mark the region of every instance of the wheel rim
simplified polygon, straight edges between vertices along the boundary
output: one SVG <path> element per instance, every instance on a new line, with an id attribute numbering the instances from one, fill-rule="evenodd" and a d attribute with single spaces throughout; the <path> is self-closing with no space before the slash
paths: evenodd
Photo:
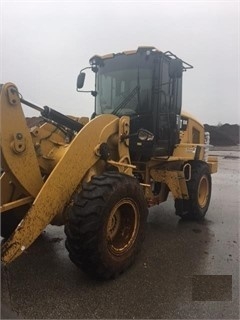
<path id="1" fill-rule="evenodd" d="M 205 207 L 208 201 L 209 193 L 209 182 L 206 176 L 203 176 L 200 181 L 199 183 L 198 192 L 198 202 L 200 207 L 203 208 Z"/>
<path id="2" fill-rule="evenodd" d="M 113 208 L 110 213 L 107 225 L 107 241 L 108 249 L 112 254 L 116 255 L 120 255 L 124 254 L 131 248 L 135 241 L 138 233 L 139 225 L 139 211 L 136 204 L 133 200 L 129 199 L 123 199 L 117 203 Z"/>

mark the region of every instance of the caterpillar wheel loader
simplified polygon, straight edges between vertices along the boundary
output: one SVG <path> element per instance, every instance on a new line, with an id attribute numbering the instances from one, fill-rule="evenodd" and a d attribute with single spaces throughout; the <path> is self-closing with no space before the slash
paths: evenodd
<path id="1" fill-rule="evenodd" d="M 140 47 L 136 50 L 102 56 L 96 55 L 90 59 L 90 66 L 82 69 L 77 80 L 77 90 L 82 91 L 85 75 L 84 70 L 89 68 L 95 75 L 95 88 L 91 92 L 95 100 L 95 108 L 91 119 L 84 117 L 66 116 L 46 106 L 40 107 L 24 99 L 14 83 L 6 83 L 0 87 L 1 124 L 1 236 L 5 238 L 2 242 L 1 258 L 4 265 L 9 264 L 26 250 L 49 224 L 58 225 L 65 225 L 66 245 L 71 261 L 89 275 L 97 278 L 108 279 L 116 277 L 131 265 L 140 249 L 143 241 L 148 213 L 148 208 L 167 200 L 169 192 L 174 196 L 176 214 L 184 219 L 203 219 L 208 209 L 211 195 L 211 174 L 217 171 L 217 160 L 208 155 L 209 137 L 201 123 L 189 114 L 181 112 L 182 102 L 182 73 L 193 67 L 170 52 L 162 52 L 153 47 Z M 22 103 L 40 112 L 42 121 L 39 125 L 28 128 L 22 108 Z"/>

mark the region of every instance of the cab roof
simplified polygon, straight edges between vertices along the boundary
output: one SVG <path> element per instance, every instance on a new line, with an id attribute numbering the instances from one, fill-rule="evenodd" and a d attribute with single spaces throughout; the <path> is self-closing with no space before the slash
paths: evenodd
<path id="1" fill-rule="evenodd" d="M 90 60 L 90 62 L 94 60 L 95 59 L 100 59 L 102 60 L 109 59 L 113 58 L 118 55 L 130 55 L 142 52 L 152 51 L 157 52 L 163 52 L 159 50 L 152 46 L 140 46 L 135 50 L 127 50 L 122 52 L 116 53 L 112 53 L 104 55 L 94 55 Z"/>

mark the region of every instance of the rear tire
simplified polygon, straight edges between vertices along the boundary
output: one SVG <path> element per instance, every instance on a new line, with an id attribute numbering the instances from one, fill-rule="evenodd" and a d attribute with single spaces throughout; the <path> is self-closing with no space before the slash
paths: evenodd
<path id="1" fill-rule="evenodd" d="M 143 192 L 138 182 L 135 178 L 122 174 L 114 172 L 108 172 L 98 177 L 94 177 L 90 183 L 83 187 L 82 192 L 77 196 L 69 215 L 69 220 L 65 227 L 66 238 L 66 247 L 69 252 L 69 256 L 73 263 L 79 267 L 86 273 L 96 278 L 107 279 L 114 278 L 123 272 L 134 262 L 135 258 L 141 247 L 144 237 L 148 212 L 147 206 Z"/>
<path id="2" fill-rule="evenodd" d="M 211 187 L 212 189 L 211 180 L 211 176 L 208 165 L 203 162 L 199 162 L 195 163 L 191 163 L 192 167 L 191 180 L 187 182 L 187 184 L 189 195 L 189 200 L 177 199 L 175 200 L 175 204 L 176 214 L 183 219 L 188 220 L 202 220 L 205 216 L 209 206 L 211 195 Z"/>

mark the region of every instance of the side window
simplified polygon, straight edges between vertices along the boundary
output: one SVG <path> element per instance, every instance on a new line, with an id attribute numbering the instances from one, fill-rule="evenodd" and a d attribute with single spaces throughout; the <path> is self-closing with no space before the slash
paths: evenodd
<path id="1" fill-rule="evenodd" d="M 125 82 L 123 81 L 121 81 L 121 92 L 122 94 L 125 90 Z"/>
<path id="2" fill-rule="evenodd" d="M 160 91 L 161 107 L 163 111 L 164 109 L 166 112 L 170 105 L 171 84 L 171 83 L 169 75 L 169 65 L 167 61 L 163 59 L 162 62 L 162 67 L 161 84 Z"/>
<path id="3" fill-rule="evenodd" d="M 162 70 L 162 86 L 161 84 L 162 89 L 165 93 L 169 95 L 170 91 L 170 86 L 169 69 L 169 64 L 164 60 L 163 59 Z"/>
<path id="4" fill-rule="evenodd" d="M 100 92 L 101 93 L 97 95 L 97 113 L 107 113 L 112 111 L 110 109 L 114 107 L 114 100 L 116 96 L 116 89 L 117 91 L 116 82 L 116 78 L 111 76 L 112 75 L 105 74 L 107 75 L 103 75 L 99 76 L 98 87 L 98 92 Z"/>
<path id="5" fill-rule="evenodd" d="M 139 70 L 140 80 L 140 96 L 139 113 L 148 113 L 151 108 L 151 104 L 152 84 L 152 74 L 151 70 L 147 69 L 141 69 Z"/>
<path id="6" fill-rule="evenodd" d="M 179 115 L 181 111 L 182 101 L 182 78 L 180 78 L 175 80 L 176 82 L 177 87 L 176 94 L 176 110 Z"/>

